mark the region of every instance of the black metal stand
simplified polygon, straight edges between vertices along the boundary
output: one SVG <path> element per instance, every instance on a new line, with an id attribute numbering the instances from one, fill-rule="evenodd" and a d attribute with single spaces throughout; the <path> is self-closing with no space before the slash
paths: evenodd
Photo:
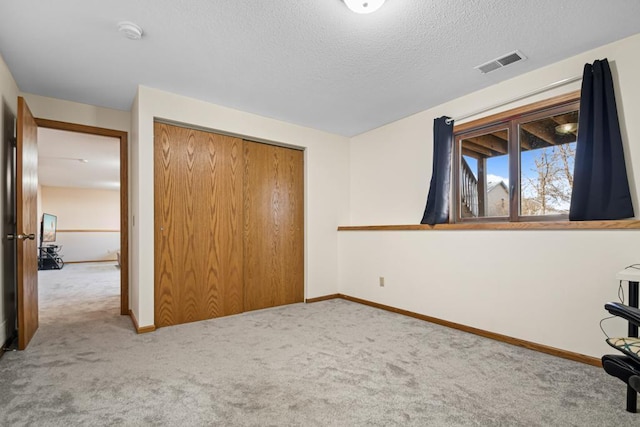
<path id="1" fill-rule="evenodd" d="M 65 265 L 59 252 L 61 247 L 57 245 L 51 245 L 49 246 L 43 246 L 39 248 L 38 261 L 38 270 L 42 270 L 61 269 Z"/>
<path id="2" fill-rule="evenodd" d="M 629 306 L 632 307 L 638 308 L 639 302 L 639 283 L 635 281 L 628 281 L 629 289 Z M 637 413 L 637 393 L 631 386 L 627 385 L 627 412 Z M 628 337 L 638 337 L 638 326 L 637 326 L 629 322 L 628 327 Z"/>

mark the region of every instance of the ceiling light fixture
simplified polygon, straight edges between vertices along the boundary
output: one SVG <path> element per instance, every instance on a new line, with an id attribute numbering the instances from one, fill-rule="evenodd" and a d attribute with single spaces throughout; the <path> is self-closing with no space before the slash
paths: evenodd
<path id="1" fill-rule="evenodd" d="M 555 129 L 556 134 L 561 135 L 565 135 L 576 132 L 578 127 L 578 123 L 573 122 L 575 123 L 567 123 L 556 126 Z"/>
<path id="2" fill-rule="evenodd" d="M 142 38 L 143 32 L 142 28 L 136 24 L 132 22 L 126 21 L 117 23 L 118 30 L 122 33 L 128 38 L 134 40 L 138 40 Z"/>
<path id="3" fill-rule="evenodd" d="M 40 156 L 40 158 L 45 159 L 64 160 L 77 161 L 81 163 L 88 163 L 89 161 L 88 159 L 82 158 L 63 157 L 53 156 Z"/>
<path id="4" fill-rule="evenodd" d="M 372 13 L 378 10 L 384 4 L 385 0 L 343 0 L 347 7 L 355 13 L 364 14 Z"/>

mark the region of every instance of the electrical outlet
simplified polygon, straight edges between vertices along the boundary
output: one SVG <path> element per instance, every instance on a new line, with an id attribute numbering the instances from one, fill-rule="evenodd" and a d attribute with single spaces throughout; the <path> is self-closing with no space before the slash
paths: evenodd
<path id="1" fill-rule="evenodd" d="M 385 285 L 385 278 L 382 276 L 380 276 L 379 279 L 379 285 L 380 287 L 384 287 Z"/>

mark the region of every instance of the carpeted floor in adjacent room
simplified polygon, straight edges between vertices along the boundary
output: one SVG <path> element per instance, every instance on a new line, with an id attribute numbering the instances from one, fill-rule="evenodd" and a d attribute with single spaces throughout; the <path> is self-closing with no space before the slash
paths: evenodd
<path id="1" fill-rule="evenodd" d="M 72 425 L 273 426 L 640 426 L 640 415 L 625 412 L 625 386 L 601 369 L 516 347 L 343 300 L 333 300 L 312 304 L 298 304 L 162 329 L 137 336 L 128 317 L 119 316 L 119 270 L 110 263 L 66 265 L 62 271 L 40 271 L 40 328 L 26 352 L 7 352 L 0 360 L 0 426 L 67 426 Z"/>

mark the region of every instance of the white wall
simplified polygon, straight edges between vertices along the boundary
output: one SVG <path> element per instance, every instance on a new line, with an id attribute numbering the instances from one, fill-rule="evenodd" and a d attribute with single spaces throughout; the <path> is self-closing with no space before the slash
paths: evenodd
<path id="1" fill-rule="evenodd" d="M 71 123 L 117 130 L 129 132 L 131 116 L 130 112 L 117 110 L 53 98 L 26 93 L 19 94 L 24 97 L 32 112 L 35 118 L 54 120 Z"/>
<path id="2" fill-rule="evenodd" d="M 131 207 L 135 220 L 131 235 L 133 264 L 138 264 L 130 282 L 132 309 L 141 327 L 153 325 L 154 294 L 153 191 L 153 118 L 160 118 L 244 136 L 250 139 L 266 140 L 305 148 L 305 296 L 309 298 L 337 292 L 338 267 L 337 250 L 337 226 L 348 221 L 348 169 L 349 147 L 347 138 L 231 109 L 146 87 L 140 85 L 132 113 L 133 125 L 131 155 L 131 177 L 132 195 L 138 197 Z"/>
<path id="3" fill-rule="evenodd" d="M 597 357 L 610 351 L 598 326 L 599 320 L 607 315 L 603 307 L 605 302 L 616 299 L 618 284 L 614 278 L 617 271 L 634 262 L 640 262 L 640 231 L 578 231 L 480 231 L 453 230 L 453 231 L 339 232 L 340 268 L 339 289 L 341 293 L 542 344 Z M 420 222 L 425 205 L 431 171 L 433 119 L 444 115 L 457 117 L 563 79 L 581 75 L 584 64 L 607 57 L 612 65 L 635 212 L 640 213 L 638 190 L 640 186 L 640 56 L 640 34 L 632 37 L 585 53 L 471 94 L 353 138 L 350 144 L 350 179 L 351 225 L 392 224 L 415 224 Z M 503 107 L 502 110 L 578 89 L 579 82 Z M 625 334 L 624 322 L 614 321 L 613 332 Z M 377 276 L 386 276 L 386 287 L 379 288 Z"/>
<path id="4" fill-rule="evenodd" d="M 139 230 L 140 194 L 140 178 L 139 167 L 140 161 L 139 148 L 140 144 L 138 143 L 139 137 L 139 95 L 137 92 L 133 101 L 131 113 L 131 131 L 129 137 L 129 231 L 129 291 L 129 309 L 137 315 L 140 305 L 139 291 L 140 287 L 139 282 L 141 273 L 140 264 L 143 254 L 140 248 L 141 244 L 140 240 L 140 236 L 135 234 Z"/>
<path id="5" fill-rule="evenodd" d="M 120 248 L 120 191 L 114 190 L 75 188 L 42 186 L 40 192 L 42 207 L 42 212 L 46 212 L 57 216 L 57 227 L 58 231 L 55 244 L 62 246 L 62 252 L 64 262 L 104 261 L 117 259 L 117 252 Z"/>
<path id="6" fill-rule="evenodd" d="M 17 113 L 17 104 L 18 88 L 14 79 L 1 56 L 0 57 L 0 139 L 2 146 L 0 153 L 0 163 L 2 167 L 2 173 L 0 173 L 0 186 L 3 190 L 0 206 L 0 234 L 3 238 L 0 247 L 0 258 L 2 262 L 0 266 L 0 276 L 2 280 L 2 287 L 0 287 L 0 345 L 4 345 L 7 338 L 6 334 L 7 320 L 8 314 L 4 304 L 9 304 L 9 297 L 5 302 L 5 293 L 10 292 L 8 288 L 13 286 L 12 267 L 7 264 L 12 264 L 14 260 L 9 253 L 14 244 L 3 237 L 13 231 L 8 228 L 6 216 L 10 215 L 6 191 L 8 183 L 7 168 L 7 164 L 10 160 L 11 147 L 9 138 L 13 135 L 14 121 Z"/>

